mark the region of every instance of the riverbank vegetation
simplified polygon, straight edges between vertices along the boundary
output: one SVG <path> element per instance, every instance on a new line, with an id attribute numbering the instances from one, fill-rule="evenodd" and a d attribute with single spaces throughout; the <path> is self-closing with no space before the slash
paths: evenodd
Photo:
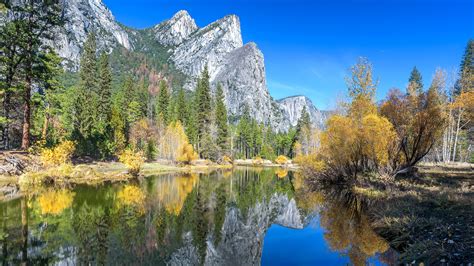
<path id="1" fill-rule="evenodd" d="M 391 90 L 385 100 L 377 104 L 375 98 L 378 81 L 373 78 L 373 66 L 367 59 L 361 58 L 358 63 L 351 68 L 351 75 L 347 80 L 349 101 L 342 104 L 339 112 L 328 119 L 326 127 L 322 132 L 307 134 L 313 138 L 312 143 L 319 143 L 295 160 L 305 162 L 304 167 L 308 175 L 326 181 L 356 180 L 359 176 L 375 173 L 379 176 L 391 178 L 399 174 L 411 174 L 418 163 L 422 161 L 449 162 L 470 160 L 472 145 L 472 114 L 474 110 L 474 63 L 474 42 L 470 41 L 462 61 L 460 74 L 451 88 L 446 83 L 445 72 L 438 69 L 428 89 L 424 90 L 421 75 L 415 67 L 412 71 L 405 94 L 397 89 Z M 453 121 L 460 121 L 459 126 L 454 126 Z"/>

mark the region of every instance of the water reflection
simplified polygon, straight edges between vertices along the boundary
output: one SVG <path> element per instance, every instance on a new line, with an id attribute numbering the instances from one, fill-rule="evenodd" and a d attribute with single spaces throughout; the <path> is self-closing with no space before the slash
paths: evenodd
<path id="1" fill-rule="evenodd" d="M 263 252 L 272 252 L 271 247 L 279 243 L 269 243 L 265 237 L 269 228 L 275 223 L 285 228 L 313 230 L 309 225 L 318 220 L 321 227 L 313 229 L 324 231 L 324 237 L 316 239 L 309 237 L 302 240 L 326 246 L 336 254 L 346 255 L 336 261 L 343 264 L 349 259 L 354 264 L 364 264 L 371 257 L 388 249 L 387 243 L 373 232 L 364 212 L 364 204 L 343 193 L 310 192 L 305 185 L 303 177 L 281 169 L 261 169 L 243 169 L 205 174 L 169 175 L 151 177 L 133 184 L 118 184 L 96 187 L 79 186 L 72 190 L 61 189 L 57 190 L 50 189 L 37 195 L 0 204 L 1 225 L 0 238 L 2 253 L 1 258 L 4 264 L 45 264 L 66 263 L 89 264 L 186 264 L 251 265 L 260 264 Z M 309 259 L 326 255 L 311 252 L 306 255 Z M 284 246 L 291 252 L 293 246 Z"/>

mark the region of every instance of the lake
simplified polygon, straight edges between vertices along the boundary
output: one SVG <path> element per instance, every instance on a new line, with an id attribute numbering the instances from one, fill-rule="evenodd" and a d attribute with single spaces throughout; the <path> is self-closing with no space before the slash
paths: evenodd
<path id="1" fill-rule="evenodd" d="M 390 250 L 388 243 L 373 231 L 364 213 L 363 204 L 346 194 L 313 192 L 306 188 L 301 175 L 280 169 L 239 168 L 229 171 L 219 171 L 203 174 L 167 175 L 151 176 L 129 183 L 94 186 L 77 186 L 73 188 L 45 188 L 35 194 L 0 204 L 0 227 L 1 259 L 4 264 L 56 264 L 161 265 L 318 265 L 383 265 L 392 263 L 394 255 Z"/>

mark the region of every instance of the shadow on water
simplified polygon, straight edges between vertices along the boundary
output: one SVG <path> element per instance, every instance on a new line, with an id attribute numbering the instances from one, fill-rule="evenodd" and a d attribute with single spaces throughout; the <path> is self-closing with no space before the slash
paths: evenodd
<path id="1" fill-rule="evenodd" d="M 218 171 L 206 174 L 166 175 L 149 177 L 140 182 L 124 184 L 111 184 L 97 187 L 79 186 L 72 189 L 45 189 L 40 193 L 0 204 L 1 225 L 0 236 L 2 264 L 42 264 L 65 263 L 88 264 L 172 264 L 197 265 L 201 264 L 234 265 L 252 265 L 269 262 L 261 257 L 276 251 L 278 246 L 296 254 L 295 247 L 286 243 L 274 242 L 265 235 L 275 234 L 268 228 L 277 225 L 294 233 L 306 231 L 323 231 L 322 235 L 312 234 L 300 241 L 327 247 L 326 253 L 310 252 L 304 254 L 306 261 L 316 261 L 330 253 L 338 264 L 345 264 L 349 261 L 357 265 L 374 261 L 378 264 L 391 261 L 379 255 L 389 250 L 388 244 L 373 231 L 364 212 L 367 203 L 346 190 L 336 190 L 325 192 L 307 192 L 302 176 L 280 169 L 257 169 L 243 168 L 230 171 Z"/>

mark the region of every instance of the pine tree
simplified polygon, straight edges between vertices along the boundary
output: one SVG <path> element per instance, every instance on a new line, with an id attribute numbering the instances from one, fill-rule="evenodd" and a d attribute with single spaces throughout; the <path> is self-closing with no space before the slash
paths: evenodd
<path id="1" fill-rule="evenodd" d="M 469 41 L 466 47 L 465 52 L 462 59 L 460 67 L 460 80 L 457 87 L 456 94 L 460 94 L 461 92 L 465 92 L 470 91 L 474 89 L 474 40 L 469 40 Z"/>
<path id="2" fill-rule="evenodd" d="M 28 149 L 30 145 L 30 130 L 31 126 L 32 102 L 31 95 L 34 84 L 39 84 L 44 82 L 43 78 L 51 70 L 47 66 L 48 57 L 45 55 L 52 49 L 43 41 L 48 40 L 53 40 L 53 29 L 62 24 L 61 15 L 61 9 L 58 1 L 43 1 L 27 0 L 20 3 L 21 4 L 11 6 L 10 18 L 17 31 L 14 39 L 19 42 L 13 44 L 19 60 L 15 62 L 16 66 L 9 70 L 15 69 L 16 73 L 9 78 L 16 76 L 16 78 L 21 80 L 22 86 L 22 93 L 21 97 L 23 105 L 22 136 L 21 149 Z M 2 51 L 6 49 L 2 41 L 1 47 Z M 21 65 L 21 68 L 16 68 Z"/>
<path id="3" fill-rule="evenodd" d="M 311 125 L 311 121 L 309 113 L 307 111 L 306 106 L 304 106 L 301 113 L 300 117 L 297 123 L 296 129 L 298 135 L 302 130 L 304 128 L 309 128 Z"/>
<path id="4" fill-rule="evenodd" d="M 77 149 L 80 154 L 87 155 L 97 156 L 101 153 L 98 149 L 95 137 L 97 126 L 97 101 L 98 81 L 97 60 L 96 51 L 97 51 L 95 35 L 94 33 L 90 33 L 84 46 L 84 50 L 81 58 L 79 74 L 79 84 L 77 88 L 74 110 L 73 122 L 74 126 L 73 138 L 78 142 L 78 147 Z"/>
<path id="5" fill-rule="evenodd" d="M 422 78 L 421 74 L 416 67 L 414 67 L 410 75 L 408 89 L 408 93 L 411 94 L 415 93 L 418 95 L 420 95 L 423 91 L 423 87 Z"/>
<path id="6" fill-rule="evenodd" d="M 223 152 L 227 152 L 229 147 L 228 146 L 228 140 L 229 134 L 227 120 L 227 112 L 226 107 L 224 101 L 224 97 L 222 87 L 220 84 L 217 86 L 216 97 L 216 110 L 215 110 L 217 129 L 217 144 Z"/>
<path id="7" fill-rule="evenodd" d="M 196 113 L 197 138 L 198 142 L 198 149 L 201 153 L 200 148 L 201 146 L 206 134 L 209 134 L 209 126 L 211 122 L 211 99 L 210 90 L 209 75 L 207 65 L 202 73 L 197 86 L 195 99 L 196 101 L 195 109 Z"/>
<path id="8" fill-rule="evenodd" d="M 112 77 L 111 70 L 109 64 L 109 58 L 106 53 L 102 53 L 100 57 L 99 64 L 99 82 L 98 86 L 99 90 L 98 101 L 98 118 L 104 128 L 108 126 L 111 115 L 111 106 L 112 84 Z"/>
<path id="9" fill-rule="evenodd" d="M 189 107 L 186 101 L 186 97 L 185 92 L 183 88 L 179 88 L 176 98 L 176 119 L 178 120 L 186 127 L 188 126 L 189 118 L 189 113 L 188 109 Z"/>
<path id="10" fill-rule="evenodd" d="M 160 83 L 160 90 L 158 98 L 157 111 L 157 115 L 162 117 L 166 125 L 170 122 L 169 112 L 170 98 L 168 88 L 166 83 L 163 79 Z"/>

